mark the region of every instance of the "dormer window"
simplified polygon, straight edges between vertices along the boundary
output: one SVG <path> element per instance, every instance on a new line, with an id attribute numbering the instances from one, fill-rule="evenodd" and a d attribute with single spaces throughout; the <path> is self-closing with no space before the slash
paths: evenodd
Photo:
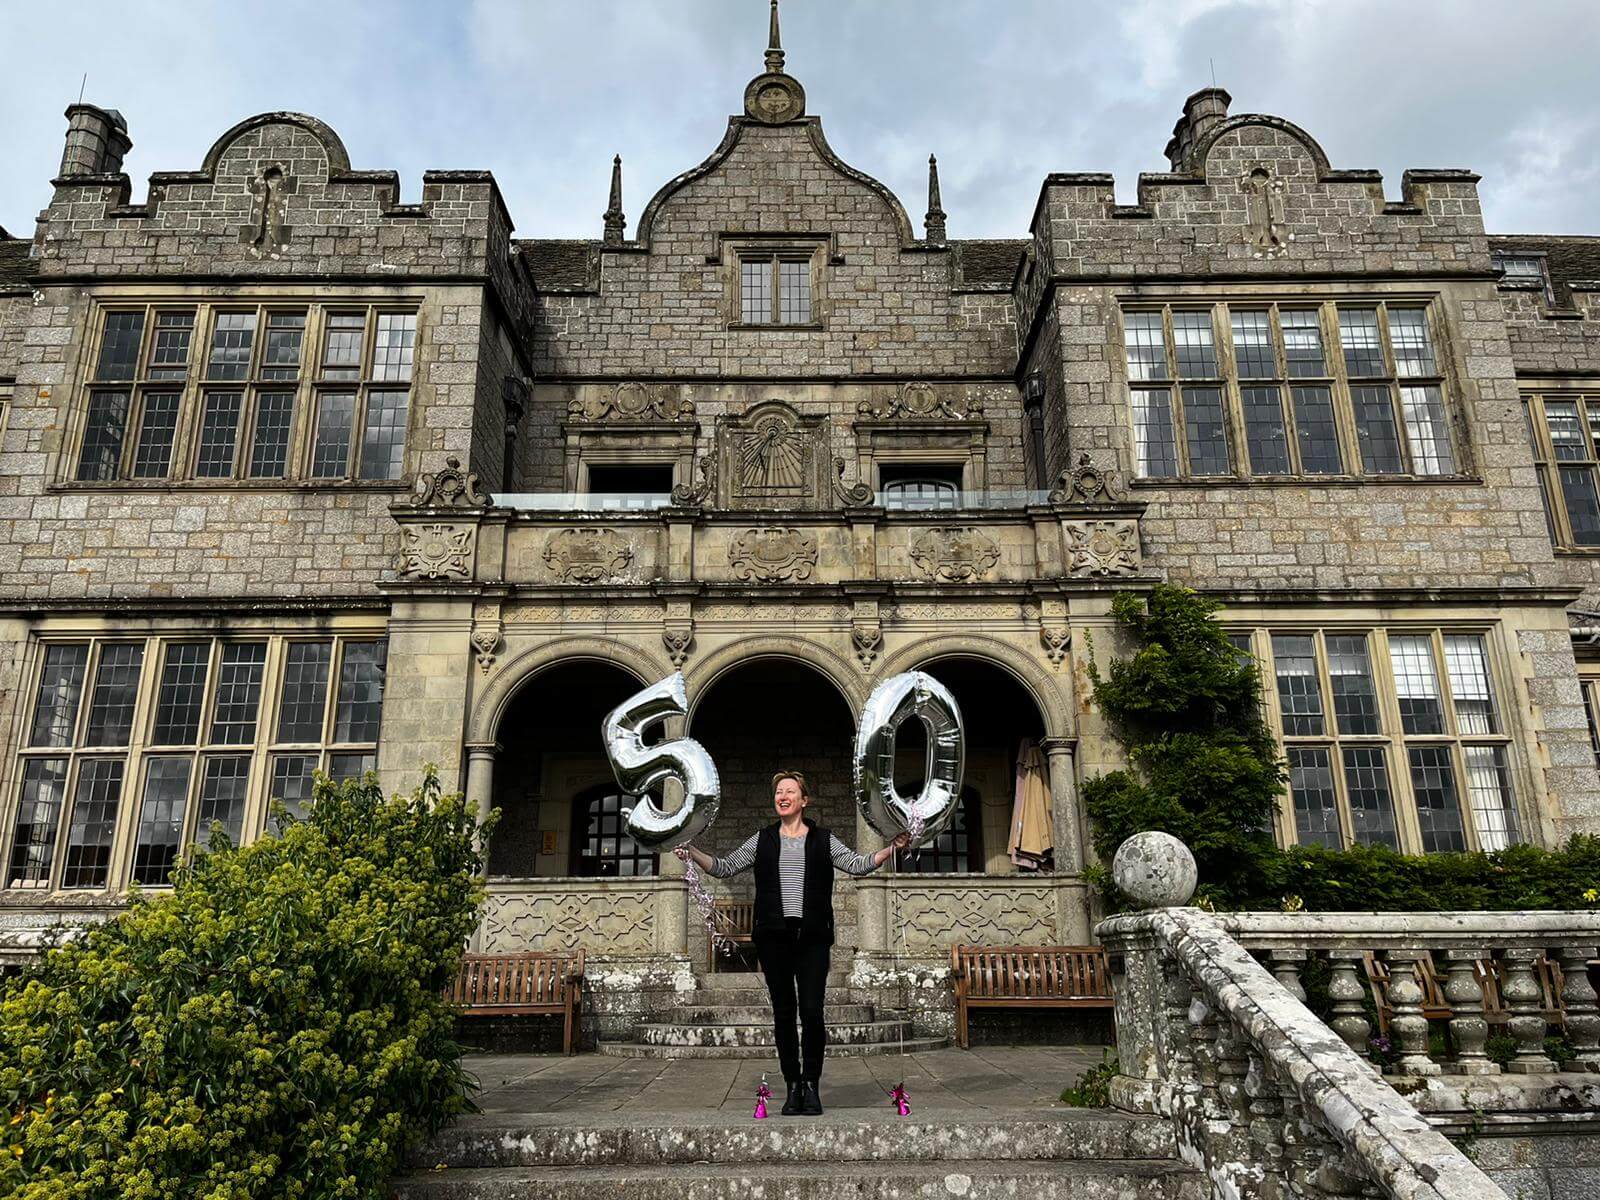
<path id="1" fill-rule="evenodd" d="M 1551 292 L 1546 259 L 1543 254 L 1510 252 L 1506 253 L 1497 253 L 1494 257 L 1496 269 L 1500 272 L 1502 285 L 1527 288 L 1538 288 L 1549 300 Z"/>
<path id="2" fill-rule="evenodd" d="M 957 463 L 907 463 L 880 466 L 881 503 L 885 508 L 907 510 L 952 510 L 959 507 L 963 468 Z"/>

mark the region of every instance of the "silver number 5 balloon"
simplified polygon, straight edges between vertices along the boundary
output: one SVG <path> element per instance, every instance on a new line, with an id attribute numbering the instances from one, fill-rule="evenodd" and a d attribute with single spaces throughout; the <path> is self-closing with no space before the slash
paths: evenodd
<path id="1" fill-rule="evenodd" d="M 870 825 L 887 839 L 903 832 L 919 831 L 913 845 L 927 845 L 947 826 L 959 802 L 964 768 L 964 734 L 960 712 L 952 693 L 939 681 L 921 671 L 911 671 L 885 679 L 871 693 L 864 708 L 857 733 L 854 767 L 857 804 Z M 928 731 L 922 790 L 910 799 L 897 794 L 894 783 L 897 732 L 902 724 L 913 716 L 921 720 Z"/>
<path id="2" fill-rule="evenodd" d="M 620 788 L 639 797 L 626 820 L 626 832 L 641 848 L 654 851 L 668 850 L 694 840 L 714 821 L 720 806 L 720 783 L 716 766 L 705 748 L 696 739 L 680 738 L 646 748 L 642 736 L 644 729 L 668 716 L 687 714 L 686 684 L 680 671 L 631 696 L 604 718 L 601 737 Z M 681 806 L 672 813 L 665 812 L 647 792 L 669 778 L 677 778 L 685 792 Z"/>

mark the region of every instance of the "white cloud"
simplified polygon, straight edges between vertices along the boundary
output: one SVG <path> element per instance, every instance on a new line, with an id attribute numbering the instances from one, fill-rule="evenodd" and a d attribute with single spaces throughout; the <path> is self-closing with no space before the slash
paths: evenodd
<path id="1" fill-rule="evenodd" d="M 1273 111 L 1307 128 L 1340 166 L 1382 168 L 1393 196 L 1405 167 L 1466 166 L 1480 171 L 1489 227 L 1526 232 L 1598 232 L 1592 196 L 1600 166 L 1592 75 L 1600 54 L 1600 6 L 1586 0 L 1507 4 L 1500 0 L 1129 0 L 1119 5 L 1049 0 L 786 0 L 782 16 L 788 61 L 837 150 L 855 166 L 885 180 L 920 217 L 929 151 L 938 154 L 952 236 L 1023 236 L 1042 177 L 1053 170 L 1114 171 L 1120 196 L 1131 199 L 1138 171 L 1164 169 L 1161 151 L 1186 94 L 1216 79 L 1235 96 L 1235 111 Z M 487 168 L 496 172 L 522 236 L 598 236 L 611 154 L 625 156 L 627 213 L 634 222 L 651 192 L 714 149 L 748 79 L 759 70 L 767 23 L 764 0 L 477 0 L 450 6 L 416 0 L 280 0 L 270 9 L 197 0 L 81 0 L 69 7 L 11 4 L 6 14 L 9 66 L 0 80 L 0 224 L 24 236 L 48 197 L 65 127 L 61 114 L 88 71 L 87 99 L 125 112 L 136 147 L 127 164 L 139 195 L 150 171 L 192 168 L 221 131 L 252 112 L 292 107 L 324 118 L 341 133 L 358 168 L 396 168 L 411 199 L 426 168 Z"/>

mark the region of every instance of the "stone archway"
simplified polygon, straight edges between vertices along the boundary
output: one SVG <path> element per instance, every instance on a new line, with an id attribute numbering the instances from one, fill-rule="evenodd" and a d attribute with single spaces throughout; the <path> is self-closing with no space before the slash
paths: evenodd
<path id="1" fill-rule="evenodd" d="M 876 677 L 887 677 L 941 660 L 960 658 L 986 662 L 1007 673 L 1030 694 L 1043 725 L 1043 736 L 1047 738 L 1067 738 L 1075 735 L 1076 724 L 1071 703 L 1070 676 L 1051 674 L 1026 652 L 1011 644 L 994 637 L 967 634 L 936 636 L 918 640 L 887 655 L 876 673 Z"/>
<path id="2" fill-rule="evenodd" d="M 468 744 L 494 743 L 500 731 L 507 706 L 516 693 L 543 671 L 558 664 L 584 660 L 613 664 L 633 675 L 641 687 L 667 676 L 674 669 L 663 659 L 646 653 L 627 643 L 604 638 L 584 637 L 547 641 L 507 659 L 492 681 L 475 700 L 467 727 Z"/>

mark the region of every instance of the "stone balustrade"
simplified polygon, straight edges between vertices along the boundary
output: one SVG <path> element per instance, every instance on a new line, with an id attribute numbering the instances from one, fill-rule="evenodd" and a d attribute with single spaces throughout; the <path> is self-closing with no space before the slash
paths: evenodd
<path id="1" fill-rule="evenodd" d="M 1140 834 L 1120 848 L 1112 869 L 1119 888 L 1147 910 L 1104 920 L 1096 930 L 1109 955 L 1116 1004 L 1119 1072 L 1110 1089 L 1116 1107 L 1169 1118 L 1183 1158 L 1205 1172 L 1213 1194 L 1249 1199 L 1291 1196 L 1378 1195 L 1404 1200 L 1503 1200 L 1504 1193 L 1365 1058 L 1364 955 L 1375 949 L 1390 975 L 1391 1028 L 1405 1030 L 1398 1069 L 1420 1073 L 1432 1068 L 1420 964 L 1444 954 L 1450 1019 L 1480 1023 L 1462 1027 L 1469 1063 L 1488 1068 L 1481 984 L 1474 1000 L 1474 965 L 1487 955 L 1516 1021 L 1519 1056 L 1541 1069 L 1532 1046 L 1544 1036 L 1533 975 L 1539 954 L 1551 951 L 1570 965 L 1566 1020 L 1587 1028 L 1595 1005 L 1583 966 L 1600 935 L 1594 914 L 1272 914 L 1221 916 L 1185 906 L 1195 888 L 1195 862 L 1184 845 L 1166 834 Z M 1334 1031 L 1306 1006 L 1303 977 L 1313 954 L 1328 956 Z"/>
<path id="2" fill-rule="evenodd" d="M 1600 1072 L 1600 1008 L 1589 968 L 1600 942 L 1600 913 L 1575 912 L 1244 913 L 1219 916 L 1221 926 L 1259 959 L 1290 994 L 1305 1000 L 1304 977 L 1325 963 L 1329 1023 L 1356 1055 L 1381 1061 L 1387 1073 L 1401 1076 L 1535 1074 L 1563 1071 Z M 1500 1031 L 1515 1041 L 1514 1055 L 1504 1064 L 1490 1060 L 1488 1038 Z M 1547 1054 L 1547 1035 L 1561 1033 L 1549 1043 L 1560 1059 Z"/>

